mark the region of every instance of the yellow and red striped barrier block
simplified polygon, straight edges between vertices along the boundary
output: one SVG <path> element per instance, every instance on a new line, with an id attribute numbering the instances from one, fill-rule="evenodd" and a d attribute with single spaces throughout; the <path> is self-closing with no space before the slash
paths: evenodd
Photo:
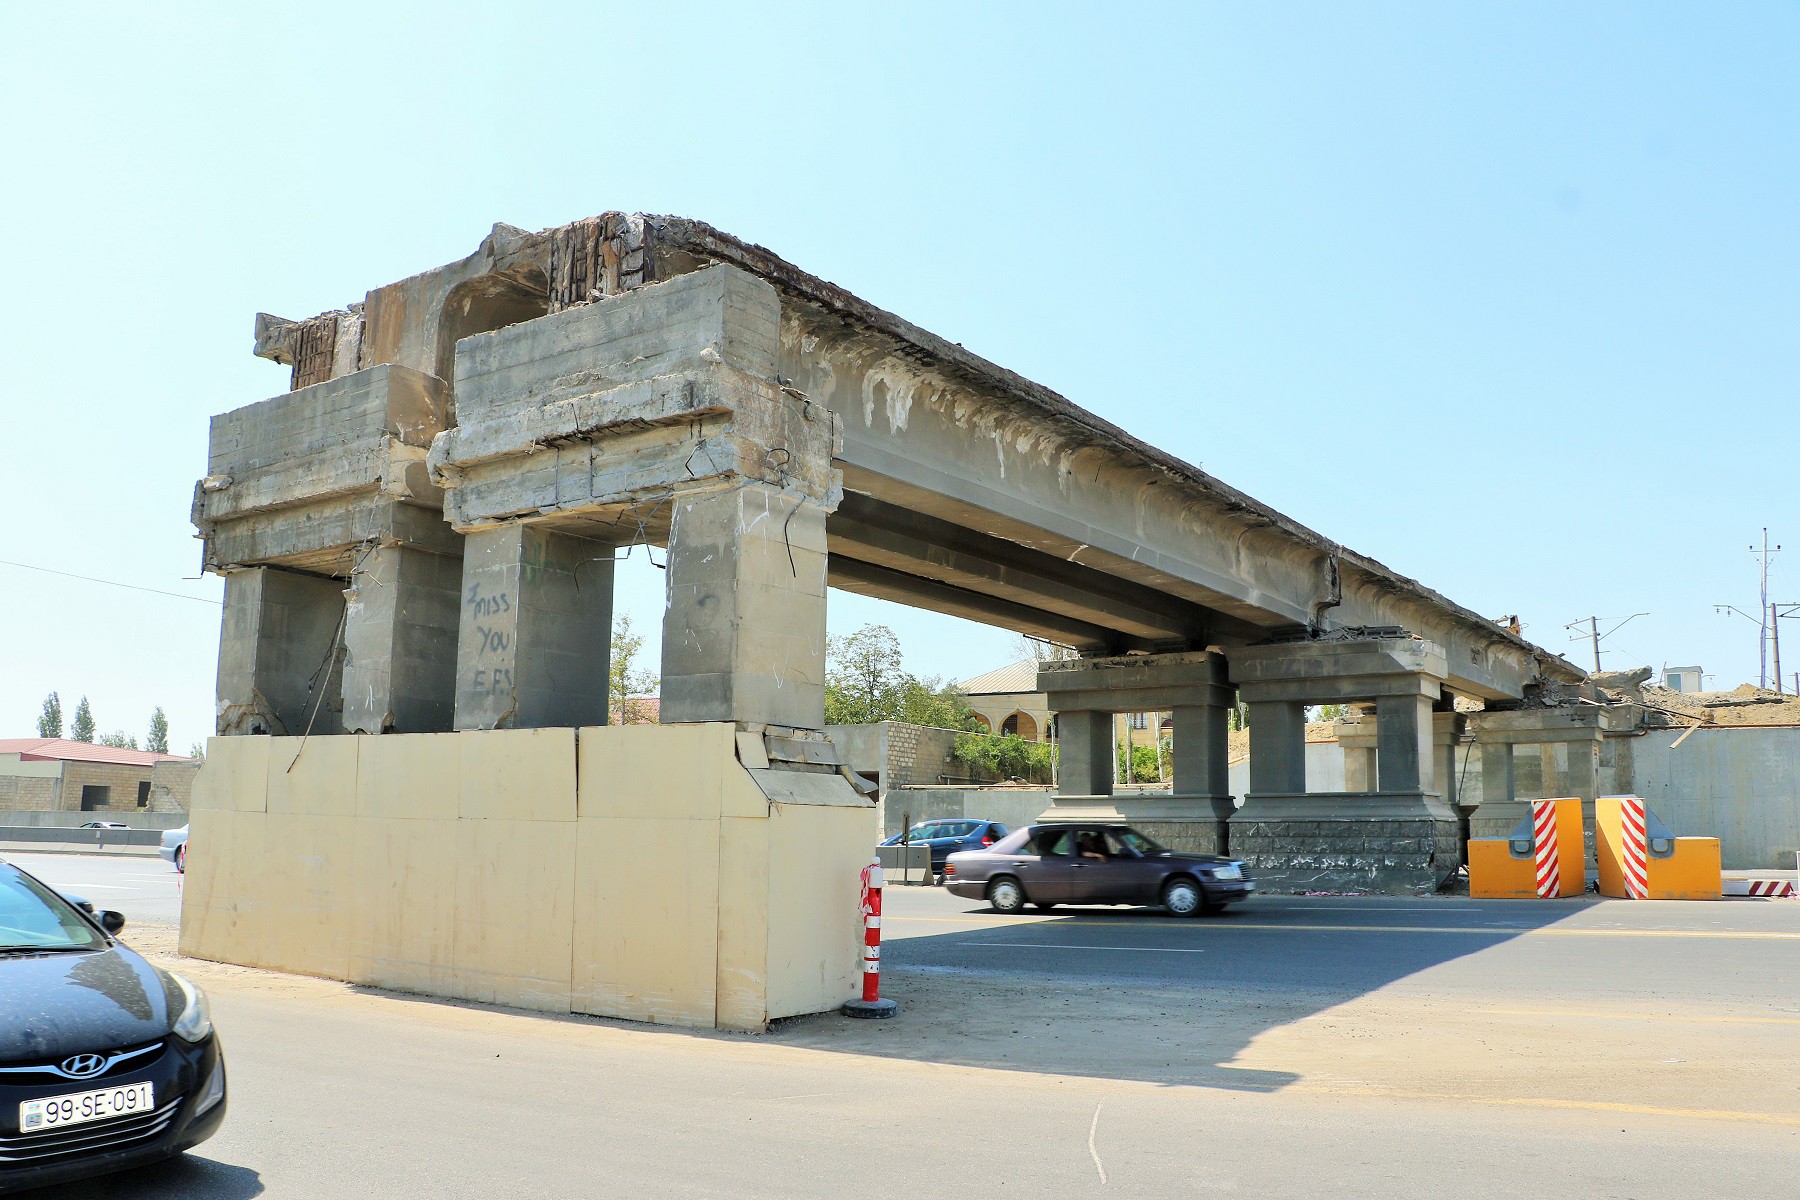
<path id="1" fill-rule="evenodd" d="M 1617 898 L 1642 899 L 1719 899 L 1723 893 L 1719 841 L 1715 838 L 1678 838 L 1658 821 L 1640 796 L 1601 796 L 1596 802 L 1596 842 L 1600 894 Z"/>
<path id="2" fill-rule="evenodd" d="M 1583 894 L 1585 883 L 1581 801 L 1576 798 L 1558 798 L 1531 801 L 1531 812 L 1509 838 L 1471 839 L 1468 845 L 1471 898 L 1560 898 Z"/>

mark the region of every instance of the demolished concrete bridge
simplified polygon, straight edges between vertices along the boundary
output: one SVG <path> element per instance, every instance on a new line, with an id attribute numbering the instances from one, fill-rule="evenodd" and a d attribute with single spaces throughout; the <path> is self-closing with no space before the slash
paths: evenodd
<path id="1" fill-rule="evenodd" d="M 228 579 L 218 685 L 221 735 L 394 735 L 605 726 L 613 564 L 634 545 L 666 549 L 661 722 L 728 725 L 771 801 L 830 793 L 850 812 L 860 803 L 822 732 L 826 591 L 831 586 L 1000 626 L 1072 647 L 1083 657 L 1044 671 L 1061 742 L 1063 792 L 1052 814 L 1132 816 L 1184 847 L 1232 849 L 1275 883 L 1354 877 L 1411 888 L 1435 886 L 1460 863 L 1458 816 L 1440 751 L 1454 700 L 1513 707 L 1541 688 L 1579 683 L 1582 672 L 1491 621 L 1325 537 L 1049 391 L 747 243 L 692 219 L 612 213 L 533 234 L 500 224 L 468 258 L 374 290 L 348 308 L 297 321 L 258 316 L 255 352 L 292 367 L 291 392 L 213 419 L 208 470 L 194 497 L 206 568 Z M 1305 705 L 1372 701 L 1378 728 L 1362 792 L 1309 794 L 1302 767 Z M 1177 794 L 1121 810 L 1110 797 L 1110 711 L 1175 711 Z M 1248 705 L 1253 742 L 1251 793 L 1239 808 L 1223 781 L 1226 716 L 1238 698 Z"/>

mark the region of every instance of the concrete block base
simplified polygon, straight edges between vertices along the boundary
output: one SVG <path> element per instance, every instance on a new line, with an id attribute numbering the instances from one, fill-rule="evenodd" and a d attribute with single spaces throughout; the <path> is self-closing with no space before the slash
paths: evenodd
<path id="1" fill-rule="evenodd" d="M 1037 820 L 1044 822 L 1070 822 L 1085 821 L 1124 822 L 1173 850 L 1192 853 L 1223 854 L 1228 852 L 1228 821 L 1222 813 L 1231 811 L 1230 797 L 1198 797 L 1106 795 L 1102 796 L 1057 796 Z"/>
<path id="2" fill-rule="evenodd" d="M 1230 823 L 1231 854 L 1243 860 L 1262 892 L 1283 893 L 1326 891 L 1413 895 L 1434 893 L 1458 873 L 1464 854 L 1460 825 L 1454 812 L 1429 794 L 1375 794 L 1364 796 L 1252 796 Z"/>
<path id="3" fill-rule="evenodd" d="M 861 992 L 860 875 L 876 839 L 875 810 L 839 776 L 747 769 L 736 759 L 735 726 L 721 723 L 368 736 L 214 738 L 194 789 L 180 950 L 190 956 L 478 1002 L 698 1027 L 759 1031 L 780 1017 L 833 1010 Z"/>

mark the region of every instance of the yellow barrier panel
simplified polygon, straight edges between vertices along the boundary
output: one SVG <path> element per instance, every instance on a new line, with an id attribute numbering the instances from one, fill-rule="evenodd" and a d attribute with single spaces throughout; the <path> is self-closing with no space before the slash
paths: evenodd
<path id="1" fill-rule="evenodd" d="M 1716 838 L 1677 838 L 1666 832 L 1639 796 L 1606 796 L 1596 800 L 1596 840 L 1600 894 L 1616 898 L 1645 899 L 1717 900 L 1722 894 L 1720 847 Z"/>
<path id="2" fill-rule="evenodd" d="M 1470 839 L 1468 847 L 1471 898 L 1559 898 L 1580 895 L 1585 889 L 1585 880 L 1581 802 L 1577 797 L 1531 801 L 1531 812 L 1509 838 Z"/>

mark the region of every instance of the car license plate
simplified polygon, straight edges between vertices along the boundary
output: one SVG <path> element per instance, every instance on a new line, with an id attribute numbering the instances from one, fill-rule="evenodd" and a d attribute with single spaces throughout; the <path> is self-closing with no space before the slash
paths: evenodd
<path id="1" fill-rule="evenodd" d="M 153 1086 L 149 1081 L 93 1091 L 26 1101 L 20 1104 L 19 1126 L 22 1134 L 148 1111 L 154 1107 Z"/>

